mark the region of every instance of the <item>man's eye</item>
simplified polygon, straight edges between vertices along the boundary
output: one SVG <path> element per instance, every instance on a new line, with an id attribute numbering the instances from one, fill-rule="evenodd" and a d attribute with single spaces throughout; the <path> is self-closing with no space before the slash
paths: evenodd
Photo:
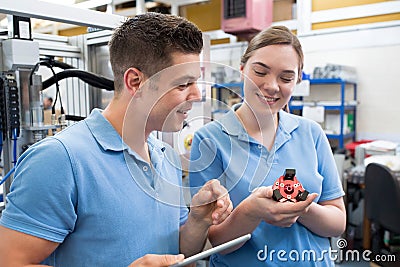
<path id="1" fill-rule="evenodd" d="M 194 84 L 194 82 L 187 82 L 189 83 L 181 84 L 179 85 L 178 88 L 183 89 L 185 89 L 190 86 Z"/>

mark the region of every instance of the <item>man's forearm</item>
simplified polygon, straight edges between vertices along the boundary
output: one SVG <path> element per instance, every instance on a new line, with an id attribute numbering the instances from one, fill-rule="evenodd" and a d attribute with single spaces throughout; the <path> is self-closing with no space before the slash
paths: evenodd
<path id="1" fill-rule="evenodd" d="M 209 225 L 201 222 L 197 222 L 189 215 L 187 222 L 180 228 L 180 235 L 179 239 L 180 245 L 180 253 L 184 254 L 186 258 L 203 250 L 208 235 Z"/>
<path id="2" fill-rule="evenodd" d="M 212 226 L 210 229 L 209 238 L 212 245 L 215 246 L 231 240 L 240 236 L 253 232 L 254 230 L 259 224 L 262 220 L 253 218 L 247 215 L 250 211 L 243 201 L 239 206 L 234 209 L 230 216 L 222 223 L 218 225 Z M 232 252 L 241 247 L 243 244 L 230 248 L 223 252 L 223 254 Z"/>

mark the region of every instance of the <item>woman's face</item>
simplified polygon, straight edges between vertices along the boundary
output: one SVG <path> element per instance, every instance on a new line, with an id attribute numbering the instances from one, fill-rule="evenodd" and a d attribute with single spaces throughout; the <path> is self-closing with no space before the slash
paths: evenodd
<path id="1" fill-rule="evenodd" d="M 298 77 L 299 60 L 296 52 L 292 46 L 288 45 L 270 45 L 259 49 L 254 52 L 242 69 L 245 78 L 244 87 L 244 95 L 245 99 L 255 112 L 264 112 L 270 109 L 274 115 L 288 103 L 297 81 Z M 250 79 L 253 83 L 245 80 Z"/>

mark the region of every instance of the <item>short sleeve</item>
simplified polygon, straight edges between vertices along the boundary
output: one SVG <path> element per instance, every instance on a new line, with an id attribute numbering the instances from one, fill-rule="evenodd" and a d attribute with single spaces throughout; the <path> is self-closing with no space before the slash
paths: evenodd
<path id="1" fill-rule="evenodd" d="M 60 141 L 54 138 L 47 138 L 42 141 L 32 146 L 19 158 L 11 187 L 10 192 L 7 196 L 7 204 L 0 221 L 1 225 L 8 228 L 55 242 L 62 242 L 67 235 L 73 230 L 77 216 L 75 210 L 77 196 L 74 180 L 73 168 L 68 153 Z"/>

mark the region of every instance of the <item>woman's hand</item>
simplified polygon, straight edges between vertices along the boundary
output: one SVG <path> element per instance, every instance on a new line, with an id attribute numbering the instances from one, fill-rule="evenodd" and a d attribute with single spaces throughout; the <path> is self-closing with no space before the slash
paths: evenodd
<path id="1" fill-rule="evenodd" d="M 314 199 L 317 197 L 317 194 L 310 194 L 305 201 L 300 201 L 295 203 L 290 201 L 284 202 L 279 202 L 275 201 L 272 197 L 273 193 L 272 186 L 266 187 L 260 187 L 254 190 L 251 195 L 244 200 L 243 203 L 246 207 L 245 211 L 247 215 L 250 220 L 259 221 L 264 221 L 268 223 L 276 226 L 285 227 L 289 227 L 296 222 L 300 215 L 307 212 Z"/>

